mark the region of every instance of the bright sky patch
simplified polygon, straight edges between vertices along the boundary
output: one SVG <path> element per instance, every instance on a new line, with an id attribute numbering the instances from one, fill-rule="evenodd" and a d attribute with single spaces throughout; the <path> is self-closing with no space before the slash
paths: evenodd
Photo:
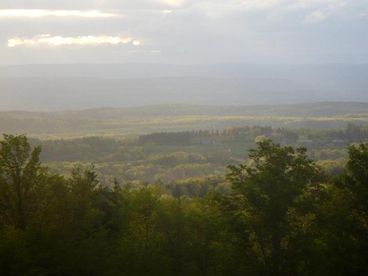
<path id="1" fill-rule="evenodd" d="M 80 45 L 84 46 L 103 45 L 109 45 L 130 44 L 134 46 L 138 46 L 142 43 L 138 40 L 130 37 L 110 36 L 81 36 L 73 37 L 53 36 L 46 34 L 28 38 L 19 38 L 15 37 L 8 40 L 8 47 L 12 48 L 19 46 L 51 46 L 58 47 L 63 46 Z"/>
<path id="2" fill-rule="evenodd" d="M 31 18 L 54 17 L 70 17 L 93 18 L 106 18 L 119 16 L 118 14 L 112 13 L 103 12 L 98 10 L 58 10 L 36 9 L 0 9 L 0 18 Z"/>

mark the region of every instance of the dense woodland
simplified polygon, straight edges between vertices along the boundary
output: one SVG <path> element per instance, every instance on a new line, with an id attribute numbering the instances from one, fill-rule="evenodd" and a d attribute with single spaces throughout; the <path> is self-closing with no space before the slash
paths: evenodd
<path id="1" fill-rule="evenodd" d="M 177 140 L 174 134 L 159 134 L 143 136 L 133 141 L 119 141 L 94 138 L 82 138 L 88 140 L 52 141 L 43 144 L 43 154 L 38 140 L 28 140 L 26 136 L 5 135 L 0 143 L 0 275 L 368 275 L 368 146 L 363 143 L 353 143 L 366 138 L 367 130 L 350 126 L 346 129 L 335 132 L 297 133 L 269 128 L 247 128 L 223 132 L 200 132 L 180 134 L 181 140 Z M 69 174 L 59 174 L 41 163 L 41 157 L 49 164 L 52 157 L 64 160 L 73 152 L 80 154 L 88 153 L 86 160 L 94 159 L 104 149 L 103 159 L 111 158 L 118 162 L 127 148 L 142 148 L 135 153 L 127 151 L 128 161 L 138 154 L 137 161 L 146 156 L 144 144 L 153 152 L 162 141 L 175 141 L 189 147 L 198 142 L 201 147 L 214 146 L 221 147 L 223 138 L 235 143 L 238 134 L 253 131 L 252 142 L 255 148 L 250 150 L 247 158 L 226 164 L 227 159 L 217 163 L 224 173 L 221 180 L 211 177 L 190 180 L 192 193 L 183 193 L 181 186 L 190 185 L 184 181 L 180 185 L 158 180 L 135 182 L 120 178 L 101 181 L 94 167 L 74 164 Z M 303 143 L 315 149 L 322 146 L 334 145 L 339 149 L 349 144 L 345 150 L 345 161 L 339 171 L 332 174 L 318 165 Z M 211 154 L 184 154 L 152 156 L 151 162 L 158 162 L 161 167 L 169 166 L 179 158 L 189 163 L 206 164 Z M 99 152 L 92 152 L 84 145 L 93 143 L 101 146 Z"/>
<path id="2" fill-rule="evenodd" d="M 303 146 L 308 148 L 308 156 L 330 174 L 338 174 L 342 172 L 348 156 L 346 148 L 350 143 L 362 143 L 368 141 L 368 127 L 349 124 L 345 128 L 325 130 L 311 129 L 293 129 L 249 126 L 208 131 L 204 130 L 168 133 L 155 133 L 133 137 L 107 137 L 95 136 L 72 139 L 55 139 L 49 140 L 29 139 L 32 145 L 42 147 L 41 160 L 54 173 L 67 176 L 76 164 L 88 165 L 93 163 L 98 174 L 100 182 L 109 186 L 114 178 L 120 183 L 133 185 L 157 182 L 161 182 L 173 188 L 179 187 L 184 195 L 197 195 L 197 190 L 191 187 L 199 185 L 207 188 L 201 189 L 201 195 L 207 190 L 218 189 L 222 190 L 229 189 L 230 185 L 224 180 L 227 165 L 238 165 L 245 162 L 250 149 L 254 148 L 257 142 L 267 139 L 271 139 L 276 143 L 298 147 Z M 210 180 L 213 185 L 203 185 Z"/>

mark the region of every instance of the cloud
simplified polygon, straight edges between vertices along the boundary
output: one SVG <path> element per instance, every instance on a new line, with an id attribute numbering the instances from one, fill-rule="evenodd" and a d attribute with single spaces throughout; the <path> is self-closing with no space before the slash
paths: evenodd
<path id="1" fill-rule="evenodd" d="M 279 8 L 280 4 L 280 0 L 229 0 L 225 1 L 217 0 L 208 0 L 195 2 L 193 4 L 194 9 L 200 10 L 203 13 L 210 18 L 223 18 L 230 17 L 234 14 L 241 14 L 260 13 L 265 12 L 263 13 L 271 12 L 275 9 Z"/>
<path id="2" fill-rule="evenodd" d="M 186 1 L 182 0 L 155 0 L 155 2 L 159 2 L 158 3 L 166 5 L 175 7 L 179 7 L 185 4 Z"/>
<path id="3" fill-rule="evenodd" d="M 62 46 L 81 45 L 85 46 L 100 45 L 106 44 L 109 45 L 130 44 L 134 46 L 138 46 L 142 43 L 138 40 L 130 37 L 108 36 L 82 36 L 72 37 L 54 36 L 50 36 L 48 33 L 43 35 L 39 35 L 32 38 L 19 38 L 15 37 L 8 40 L 8 47 L 12 48 L 19 46 L 52 46 L 57 47 Z"/>
<path id="4" fill-rule="evenodd" d="M 184 9 L 193 12 L 199 12 L 211 19 L 226 18 L 230 18 L 234 15 L 259 17 L 263 19 L 279 17 L 280 18 L 284 17 L 285 21 L 294 16 L 298 16 L 302 15 L 300 21 L 302 24 L 305 13 L 310 13 L 314 11 L 323 12 L 326 17 L 344 13 L 348 16 L 353 16 L 352 12 L 360 5 L 355 4 L 363 2 L 360 0 L 281 0 L 187 0 L 174 9 Z M 345 11 L 349 8 L 348 12 Z"/>
<path id="5" fill-rule="evenodd" d="M 315 11 L 305 16 L 304 21 L 305 23 L 309 24 L 313 24 L 321 22 L 328 18 L 328 14 L 325 13 L 321 11 Z"/>
<path id="6" fill-rule="evenodd" d="M 141 44 L 142 43 L 138 40 L 133 40 L 132 43 L 132 45 L 136 46 L 140 46 Z"/>
<path id="7" fill-rule="evenodd" d="M 73 62 L 154 62 L 171 63 L 243 62 L 247 63 L 340 62 L 367 62 L 368 37 L 364 35 L 368 27 L 368 0 L 124 0 L 2 0 L 0 4 L 0 12 L 0 24 L 4 25 L 0 33 L 0 64 L 19 63 L 58 62 L 64 58 L 72 57 Z M 90 45 L 114 45 L 116 40 L 108 36 L 117 37 L 133 36 L 130 42 L 125 44 L 121 43 L 111 51 L 106 51 L 101 47 L 86 47 Z M 142 37 L 141 47 L 135 47 L 132 43 Z M 149 51 L 159 49 L 161 54 L 153 55 Z M 147 55 L 129 55 L 133 51 Z M 52 34 L 47 37 L 38 36 L 34 34 Z M 109 20 L 102 20 L 97 17 L 105 17 Z M 89 33 L 93 37 L 85 40 Z M 67 46 L 69 45 L 85 45 L 87 46 Z M 78 20 L 83 17 L 87 20 Z"/>
<path id="8" fill-rule="evenodd" d="M 58 10 L 36 9 L 0 9 L 0 18 L 31 18 L 54 17 L 70 17 L 93 18 L 103 18 L 116 17 L 120 14 L 103 12 L 98 10 Z"/>

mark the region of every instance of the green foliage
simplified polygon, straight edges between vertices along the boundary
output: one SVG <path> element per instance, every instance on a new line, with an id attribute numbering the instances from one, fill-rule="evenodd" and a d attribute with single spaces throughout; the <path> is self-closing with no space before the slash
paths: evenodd
<path id="1" fill-rule="evenodd" d="M 367 275 L 368 226 L 367 187 L 368 147 L 362 144 L 349 147 L 349 159 L 340 176 L 325 176 L 315 162 L 310 159 L 305 148 L 300 147 L 282 146 L 266 139 L 259 142 L 256 149 L 251 151 L 247 162 L 230 166 L 226 181 L 220 177 L 192 178 L 166 183 L 157 181 L 121 183 L 115 178 L 110 185 L 102 184 L 94 166 L 73 166 L 70 176 L 54 174 L 42 167 L 39 160 L 40 147 L 32 148 L 25 136 L 5 135 L 0 145 L 0 275 L 190 275 Z M 191 166 L 193 160 L 204 167 L 202 155 L 177 152 L 152 159 L 168 167 L 167 159 L 181 161 L 174 167 Z"/>
<path id="2" fill-rule="evenodd" d="M 365 141 L 368 137 L 367 127 L 349 125 L 345 128 L 333 130 L 297 129 L 276 128 L 257 126 L 248 126 L 209 131 L 203 130 L 172 133 L 157 133 L 124 139 L 120 137 L 86 137 L 75 139 L 45 140 L 31 140 L 32 145 L 41 145 L 43 149 L 40 159 L 49 167 L 52 172 L 64 175 L 69 175 L 72 168 L 78 163 L 86 165 L 93 161 L 96 170 L 100 176 L 100 182 L 106 185 L 110 184 L 112 178 L 117 178 L 119 182 L 125 183 L 142 182 L 162 182 L 166 185 L 171 185 L 175 182 L 182 182 L 189 179 L 223 178 L 228 164 L 236 165 L 244 162 L 247 157 L 249 150 L 255 146 L 255 141 L 270 139 L 282 145 L 288 145 L 296 147 L 303 146 L 308 147 L 308 156 L 322 166 L 324 170 L 334 175 L 340 175 L 348 157 L 346 146 L 351 142 Z M 182 144 L 180 138 L 185 137 L 186 142 Z"/>
<path id="3" fill-rule="evenodd" d="M 270 275 L 300 274 L 305 268 L 303 263 L 305 255 L 298 261 L 298 245 L 294 243 L 306 238 L 303 231 L 308 231 L 309 224 L 313 224 L 315 216 L 313 212 L 313 201 L 319 189 L 319 182 L 321 175 L 318 168 L 307 156 L 305 148 L 282 147 L 267 140 L 258 143 L 258 149 L 251 151 L 249 164 L 230 166 L 230 172 L 227 177 L 232 184 L 233 192 L 225 201 L 227 209 L 239 224 L 236 228 L 243 237 L 245 245 L 252 244 L 251 254 L 256 258 L 260 272 Z M 294 240 L 297 235 L 298 241 Z"/>
<path id="4" fill-rule="evenodd" d="M 336 227 L 331 231 L 331 235 L 326 238 L 326 242 L 328 246 L 328 253 L 336 259 L 340 260 L 334 268 L 336 269 L 336 274 L 345 275 L 364 275 L 368 273 L 367 265 L 368 257 L 366 253 L 368 250 L 368 147 L 365 143 L 358 145 L 352 145 L 348 148 L 349 158 L 346 167 L 346 171 L 336 181 L 336 186 L 331 188 L 330 204 L 325 215 L 327 223 L 334 225 Z"/>
<path id="5" fill-rule="evenodd" d="M 6 221 L 18 228 L 25 230 L 28 224 L 31 214 L 37 206 L 37 199 L 39 191 L 43 182 L 43 174 L 39 159 L 41 149 L 37 147 L 32 150 L 25 136 L 4 135 L 4 140 L 0 142 L 0 215 L 2 221 Z"/>

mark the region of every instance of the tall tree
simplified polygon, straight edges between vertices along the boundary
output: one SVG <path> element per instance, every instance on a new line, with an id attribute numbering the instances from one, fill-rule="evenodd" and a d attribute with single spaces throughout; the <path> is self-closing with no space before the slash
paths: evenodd
<path id="1" fill-rule="evenodd" d="M 329 236 L 330 240 L 329 245 L 330 250 L 334 253 L 339 254 L 340 258 L 336 258 L 334 267 L 338 267 L 340 273 L 346 275 L 367 275 L 368 271 L 368 199 L 368 145 L 364 144 L 352 145 L 348 147 L 349 158 L 346 167 L 345 173 L 338 179 L 333 200 L 333 210 L 330 210 L 329 215 L 332 219 L 329 224 L 334 226 Z"/>
<path id="2" fill-rule="evenodd" d="M 241 241 L 246 244 L 247 250 L 253 254 L 250 258 L 254 258 L 258 264 L 256 274 L 277 275 L 283 275 L 298 274 L 300 267 L 296 266 L 293 254 L 295 235 L 301 240 L 300 233 L 306 225 L 310 225 L 313 218 L 312 208 L 307 195 L 318 191 L 321 174 L 318 167 L 307 157 L 306 149 L 302 148 L 283 147 L 268 140 L 258 142 L 258 148 L 250 152 L 250 161 L 246 164 L 229 167 L 230 173 L 226 176 L 232 185 L 233 192 L 225 201 L 227 209 L 237 222 L 235 228 L 241 236 Z"/>
<path id="3" fill-rule="evenodd" d="M 42 179 L 43 171 L 40 164 L 39 157 L 41 150 L 40 146 L 32 149 L 27 139 L 24 135 L 17 136 L 11 135 L 4 135 L 2 141 L 0 141 L 0 214 L 3 220 L 12 224 L 16 227 L 25 230 L 28 224 L 30 216 L 36 206 L 37 189 L 42 183 Z"/>

